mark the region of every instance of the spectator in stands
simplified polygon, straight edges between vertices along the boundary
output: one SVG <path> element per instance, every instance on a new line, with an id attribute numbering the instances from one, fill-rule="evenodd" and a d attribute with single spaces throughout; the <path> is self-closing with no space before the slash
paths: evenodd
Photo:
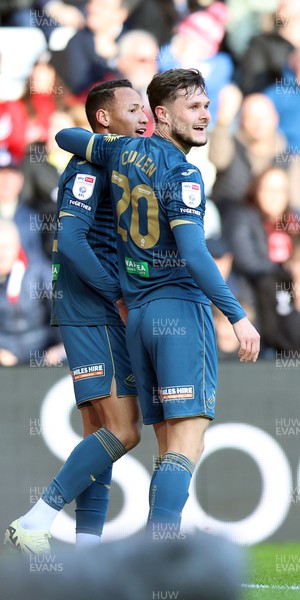
<path id="1" fill-rule="evenodd" d="M 271 86 L 267 88 L 264 92 L 273 102 L 278 113 L 279 117 L 279 127 L 281 131 L 286 138 L 288 143 L 288 155 L 300 155 L 300 63 L 300 47 L 289 54 L 287 64 L 283 70 L 279 79 Z M 300 4 L 299 6 L 299 29 L 300 27 Z"/>
<path id="2" fill-rule="evenodd" d="M 0 147 L 7 147 L 11 153 L 20 160 L 23 158 L 30 144 L 37 142 L 44 142 L 48 139 L 49 122 L 50 116 L 58 106 L 64 106 L 64 99 L 63 88 L 57 80 L 56 73 L 53 67 L 48 63 L 47 56 L 45 55 L 40 57 L 33 67 L 26 81 L 23 94 L 18 99 L 0 102 Z"/>
<path id="3" fill-rule="evenodd" d="M 24 177 L 20 162 L 8 152 L 2 152 L 0 155 L 0 218 L 6 220 L 13 221 L 18 228 L 22 247 L 28 256 L 35 255 L 39 255 L 41 251 L 41 245 L 40 226 L 37 213 L 26 207 L 22 199 L 22 190 L 24 183 Z"/>
<path id="4" fill-rule="evenodd" d="M 221 2 L 215 2 L 206 10 L 202 10 L 192 13 L 179 22 L 169 45 L 162 47 L 159 56 L 159 70 L 164 71 L 171 68 L 187 68 L 194 67 L 199 69 L 203 74 L 210 99 L 211 125 L 215 121 L 219 98 L 219 93 L 224 86 L 231 81 L 234 67 L 231 57 L 228 53 L 220 52 L 220 48 L 225 32 L 225 28 L 229 18 L 228 8 Z"/>
<path id="5" fill-rule="evenodd" d="M 43 255 L 27 255 L 22 247 L 17 226 L 12 222 L 0 219 L 0 365 L 11 366 L 22 363 L 30 364 L 31 361 L 41 364 L 45 351 L 53 342 L 53 335 L 57 343 L 57 332 L 53 332 L 49 325 L 51 290 L 51 263 L 46 261 Z"/>
<path id="6" fill-rule="evenodd" d="M 124 23 L 128 15 L 128 11 L 126 7 L 126 0 L 89 0 L 86 5 L 86 23 L 84 28 L 76 33 L 69 41 L 64 50 L 52 52 L 51 61 L 59 74 L 72 93 L 77 96 L 86 92 L 92 85 L 104 80 L 120 77 L 115 65 L 118 49 L 117 42 L 122 32 Z"/>
<path id="7" fill-rule="evenodd" d="M 260 173 L 267 167 L 275 163 L 279 154 L 284 152 L 286 145 L 286 141 L 282 135 L 277 132 L 278 122 L 278 115 L 271 100 L 262 94 L 252 94 L 244 99 L 239 89 L 233 85 L 224 87 L 220 97 L 220 106 L 215 126 L 210 134 L 209 147 L 209 158 L 217 170 L 216 178 L 213 188 L 211 197 L 218 205 L 222 214 L 232 205 L 240 204 L 244 200 L 246 191 L 252 178 Z M 236 118 L 239 112 L 239 119 L 236 125 Z"/>
<path id="8" fill-rule="evenodd" d="M 63 89 L 57 85 L 56 74 L 52 66 L 43 57 L 35 64 L 27 81 L 26 90 L 23 96 L 17 100 L 0 103 L 0 160 L 3 168 L 12 162 L 15 172 L 9 176 L 9 181 L 20 179 L 20 186 L 21 202 L 17 202 L 15 218 L 26 221 L 25 231 L 29 242 L 34 240 L 33 230 L 36 225 L 41 233 L 42 243 L 47 255 L 51 258 L 51 251 L 53 231 L 49 231 L 49 218 L 54 215 L 58 181 L 59 176 L 65 165 L 69 155 L 59 149 L 55 143 L 54 136 L 61 126 L 73 126 L 74 122 L 65 112 L 56 110 L 59 105 L 64 106 L 64 98 Z M 27 214 L 28 209 L 24 206 L 24 202 L 39 213 Z M 15 167 L 22 164 L 23 177 L 20 168 L 18 176 Z M 63 161 L 58 169 L 58 156 Z M 6 192 L 2 190 L 0 197 L 6 196 Z M 42 220 L 34 224 L 39 215 Z M 27 242 L 21 239 L 28 251 Z M 60 120 L 55 127 L 55 122 L 59 116 Z M 22 235 L 25 227 L 21 226 Z M 16 204 L 8 202 L 11 207 Z M 6 210 L 2 207 L 0 213 Z M 55 161 L 55 165 L 50 164 Z"/>
<path id="9" fill-rule="evenodd" d="M 17 160 L 21 161 L 25 154 L 26 150 L 26 132 L 24 124 L 24 121 L 26 117 L 26 110 L 21 99 L 14 100 L 0 100 L 0 152 L 2 156 L 7 151 L 13 154 Z"/>
<path id="10" fill-rule="evenodd" d="M 236 63 L 239 63 L 247 49 L 251 39 L 255 36 L 264 32 L 272 30 L 274 26 L 274 15 L 278 5 L 278 0 L 264 0 L 264 2 L 259 2 L 256 0 L 247 0 L 247 2 L 241 2 L 241 0 L 225 0 L 230 10 L 230 19 L 227 28 L 226 42 L 234 58 Z"/>
<path id="11" fill-rule="evenodd" d="M 279 0 L 278 7 L 274 16 L 274 27 L 272 31 L 260 33 L 252 38 L 246 51 L 241 61 L 238 76 L 238 84 L 244 94 L 248 94 L 262 91 L 281 77 L 282 70 L 287 62 L 288 55 L 292 49 L 300 48 L 300 9 L 299 0 Z"/>
<path id="12" fill-rule="evenodd" d="M 152 112 L 149 105 L 146 91 L 149 84 L 153 77 L 158 71 L 158 58 L 159 48 L 155 37 L 146 31 L 140 30 L 132 30 L 122 36 L 118 45 L 118 55 L 117 66 L 122 78 L 128 79 L 132 84 L 134 89 L 139 92 L 143 100 L 145 107 L 145 112 L 149 120 L 147 127 L 147 135 L 151 135 L 154 130 L 154 121 Z"/>
<path id="13" fill-rule="evenodd" d="M 135 0 L 133 9 L 130 14 L 129 18 L 126 22 L 126 28 L 130 30 L 137 29 L 146 30 L 155 37 L 159 45 L 170 43 L 171 33 L 179 19 L 179 14 L 177 6 L 177 3 L 172 0 L 164 0 L 163 2 L 160 0 Z"/>
<path id="14" fill-rule="evenodd" d="M 291 257 L 292 243 L 292 235 L 297 234 L 298 214 L 289 209 L 289 181 L 287 173 L 278 167 L 274 166 L 266 169 L 258 176 L 254 178 L 249 188 L 245 205 L 236 206 L 227 212 L 223 222 L 223 232 L 234 257 L 233 270 L 239 277 L 243 277 L 252 289 L 253 297 L 252 305 L 257 309 L 257 287 L 264 277 L 271 275 L 277 277 L 281 276 L 283 265 Z M 260 314 L 258 318 L 260 323 Z"/>
<path id="15" fill-rule="evenodd" d="M 234 264 L 247 276 L 254 279 L 265 274 L 276 272 L 278 265 L 283 263 L 290 257 L 292 245 L 291 236 L 294 222 L 298 220 L 298 214 L 289 209 L 289 182 L 287 173 L 279 167 L 272 166 L 265 169 L 260 175 L 253 179 L 249 188 L 245 204 L 232 209 L 223 223 L 225 236 L 234 254 Z"/>
<path id="16" fill-rule="evenodd" d="M 288 260 L 284 263 L 282 271 L 276 275 L 269 275 L 258 282 L 257 291 L 257 300 L 261 323 L 260 331 L 263 344 L 268 347 L 277 352 L 295 351 L 300 353 L 300 223 L 299 219 L 297 223 L 298 235 L 293 237 L 293 243 L 291 255 Z"/>
<path id="17" fill-rule="evenodd" d="M 36 20 L 38 25 L 44 33 L 47 40 L 49 41 L 51 34 L 59 26 L 72 28 L 76 31 L 82 29 L 85 24 L 85 17 L 84 15 L 86 0 L 36 0 L 35 4 L 36 14 Z"/>
<path id="18" fill-rule="evenodd" d="M 51 115 L 49 119 L 48 135 L 46 140 L 41 142 L 37 142 L 29 146 L 27 154 L 23 162 L 23 171 L 25 178 L 22 197 L 24 201 L 37 216 L 36 216 L 41 234 L 42 247 L 46 255 L 51 259 L 55 219 L 57 193 L 59 177 L 72 156 L 58 147 L 55 141 L 55 136 L 58 131 L 65 127 L 72 127 L 76 124 L 67 110 L 55 110 Z"/>
<path id="19" fill-rule="evenodd" d="M 48 62 L 46 56 L 41 58 L 34 66 L 28 79 L 24 94 L 21 99 L 23 106 L 24 116 L 25 140 L 27 148 L 31 144 L 37 142 L 46 142 L 49 131 L 49 120 L 51 115 L 56 109 L 60 101 L 60 97 L 63 93 L 63 89 L 57 83 L 55 70 Z"/>

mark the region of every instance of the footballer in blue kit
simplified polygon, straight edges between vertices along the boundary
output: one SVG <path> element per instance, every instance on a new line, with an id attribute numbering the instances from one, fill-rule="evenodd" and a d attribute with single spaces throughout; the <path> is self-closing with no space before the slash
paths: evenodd
<path id="1" fill-rule="evenodd" d="M 204 187 L 199 171 L 187 162 L 184 153 L 170 142 L 155 135 L 132 147 L 131 139 L 124 144 L 123 137 L 109 135 L 102 138 L 95 138 L 91 159 L 98 155 L 98 141 L 104 142 L 104 162 L 109 161 L 111 145 L 122 146 L 116 150 L 119 156 L 118 169 L 112 172 L 112 194 L 116 195 L 118 220 L 120 268 L 120 281 L 126 303 L 130 311 L 127 326 L 128 345 L 131 350 L 131 359 L 139 385 L 144 424 L 152 424 L 173 417 L 203 415 L 214 419 L 217 370 L 217 352 L 209 300 L 192 279 L 179 255 L 172 229 L 179 221 L 199 223 L 202 229 L 205 209 Z M 88 219 L 89 214 L 84 206 L 75 206 L 73 190 L 67 189 L 64 196 L 64 204 L 59 210 L 69 212 L 76 209 Z M 195 348 L 195 356 L 205 358 L 205 369 L 199 369 L 201 361 L 191 361 L 186 341 Z M 135 190 L 136 209 L 132 203 L 131 210 L 126 210 L 126 190 Z M 165 330 L 165 335 L 155 335 L 155 323 L 160 331 L 162 323 L 170 323 L 172 331 Z M 152 368 L 153 356 L 157 351 L 158 343 L 160 358 L 154 374 Z M 138 222 L 134 231 L 135 210 L 139 211 Z M 181 327 L 181 334 L 177 335 L 175 329 L 178 322 Z M 64 311 L 69 310 L 70 303 L 63 301 Z M 190 387 L 191 392 L 187 396 L 183 391 L 186 386 Z M 164 392 L 170 388 L 177 390 L 171 395 Z M 239 307 L 241 318 L 246 313 Z M 154 402 L 156 389 L 159 399 Z M 64 340 L 64 327 L 60 328 Z M 144 336 L 137 335 L 140 328 Z M 148 301 L 159 301 L 149 305 Z M 184 304 L 180 300 L 192 301 Z M 233 311 L 237 304 L 234 299 Z M 60 303 L 57 299 L 54 306 Z"/>
<path id="2" fill-rule="evenodd" d="M 110 175 L 117 238 L 120 285 L 129 311 L 126 328 L 127 343 L 145 423 L 153 424 L 159 447 L 159 460 L 151 481 L 149 493 L 149 527 L 166 523 L 180 527 L 181 513 L 187 499 L 190 481 L 195 464 L 203 452 L 205 431 L 210 420 L 214 418 L 217 366 L 216 342 L 210 307 L 211 301 L 227 316 L 240 342 L 239 355 L 241 362 L 256 361 L 259 351 L 259 335 L 247 318 L 244 310 L 228 288 L 206 246 L 203 225 L 205 206 L 204 186 L 199 169 L 186 161 L 186 155 L 192 146 L 203 146 L 207 141 L 206 129 L 210 119 L 209 101 L 202 76 L 196 69 L 172 69 L 154 76 L 148 87 L 147 93 L 156 124 L 155 134 L 151 138 L 139 139 L 110 135 L 98 136 L 77 128 L 63 130 L 55 137 L 60 146 L 100 166 L 106 166 Z"/>
<path id="3" fill-rule="evenodd" d="M 78 406 L 91 404 L 91 399 L 110 396 L 112 381 L 115 376 L 118 396 L 136 396 L 135 384 L 125 342 L 125 329 L 114 302 L 121 297 L 118 274 L 116 245 L 111 204 L 109 194 L 109 183 L 106 171 L 102 169 L 96 169 L 89 163 L 73 156 L 61 177 L 59 185 L 58 202 L 58 217 L 53 246 L 53 284 L 51 324 L 59 326 L 68 359 L 73 380 L 76 400 Z M 73 216 L 79 218 L 81 238 L 72 243 L 69 235 L 64 235 L 69 223 L 67 217 Z M 59 253 L 59 246 L 64 251 Z"/>
<path id="4" fill-rule="evenodd" d="M 203 222 L 205 210 L 204 186 L 199 170 L 187 162 L 184 152 L 170 141 L 154 134 L 151 138 L 133 139 L 109 135 L 91 137 L 83 132 L 79 144 L 87 147 L 86 158 L 99 165 L 107 164 L 111 173 L 112 195 L 115 208 L 119 262 L 120 283 L 129 312 L 127 324 L 127 337 L 131 360 L 137 383 L 145 424 L 160 422 L 166 418 L 201 415 L 214 419 L 217 370 L 217 354 L 213 322 L 210 307 L 210 299 L 226 314 L 232 323 L 245 317 L 245 312 L 227 287 L 205 245 Z M 194 279 L 186 266 L 185 253 L 180 253 L 176 235 L 183 225 L 189 227 L 189 244 L 201 251 L 201 261 L 196 267 Z M 165 322 L 173 325 L 174 331 L 155 334 L 155 326 Z M 188 399 L 180 390 L 190 385 L 193 391 Z M 177 391 L 171 398 L 163 390 L 175 387 Z M 153 392 L 156 388 L 161 402 L 153 402 Z M 179 323 L 183 333 L 177 335 L 173 323 Z M 194 348 L 194 361 L 190 355 L 190 347 Z M 79 129 L 74 129 L 76 137 Z"/>
<path id="5" fill-rule="evenodd" d="M 51 524 L 65 504 L 76 499 L 76 544 L 83 547 L 99 543 L 107 512 L 113 463 L 139 442 L 141 422 L 134 378 L 126 347 L 124 322 L 128 311 L 123 299 L 118 277 L 117 254 L 108 176 L 105 169 L 96 167 L 84 160 L 73 156 L 60 179 L 57 212 L 57 224 L 53 245 L 53 288 L 51 325 L 59 327 L 64 344 L 73 380 L 76 402 L 82 416 L 84 438 L 76 447 L 36 504 L 24 515 L 10 524 L 5 531 L 5 542 L 26 554 L 50 553 L 49 541 Z M 101 132 L 116 131 L 126 135 L 141 136 L 145 133 L 147 118 L 144 113 L 141 98 L 127 79 L 101 83 L 89 91 L 86 102 L 86 113 L 92 129 Z"/>
<path id="6" fill-rule="evenodd" d="M 155 134 L 150 138 L 142 139 L 138 128 L 134 140 L 118 127 L 118 135 L 112 135 L 111 130 L 104 135 L 96 135 L 78 128 L 60 131 L 56 138 L 61 147 L 106 169 L 109 177 L 114 214 L 121 291 L 129 310 L 126 325 L 126 339 L 145 423 L 153 424 L 158 443 L 158 455 L 149 489 L 149 509 L 147 531 L 176 537 L 180 528 L 182 511 L 188 498 L 190 483 L 194 468 L 203 451 L 205 431 L 214 417 L 217 362 L 216 346 L 210 303 L 214 303 L 228 318 L 240 343 L 238 355 L 241 362 L 256 361 L 259 353 L 259 335 L 247 318 L 244 310 L 229 290 L 206 247 L 203 225 L 205 206 L 204 188 L 199 170 L 185 159 L 191 146 L 203 146 L 207 141 L 206 129 L 210 119 L 209 102 L 202 75 L 195 69 L 174 69 L 154 76 L 147 89 L 149 101 L 156 123 Z M 126 413 L 118 424 L 116 400 L 102 398 L 97 405 L 106 408 L 104 424 L 81 442 L 74 450 L 35 507 L 6 529 L 6 540 L 13 545 L 16 539 L 27 545 L 41 541 L 45 547 L 50 524 L 64 504 L 88 492 L 93 481 L 137 443 L 131 427 L 133 412 Z M 107 299 L 113 301 L 118 298 L 118 291 L 112 283 L 112 270 L 103 270 L 102 263 L 96 279 Z M 62 214 L 61 219 L 64 236 L 73 222 L 72 233 L 79 249 L 81 236 L 74 230 L 77 217 Z M 101 113 L 95 103 L 89 112 L 105 123 L 113 108 Z M 26 538 L 26 530 L 38 523 L 44 525 L 44 531 L 35 537 Z M 76 261 L 76 269 L 81 279 L 91 275 L 91 269 Z M 138 110 L 141 129 L 142 118 L 140 99 L 132 99 L 131 111 Z M 75 187 L 76 193 L 86 196 L 88 187 L 80 182 Z M 77 197 L 72 207 L 87 203 L 83 197 Z M 94 365 L 101 377 L 103 366 L 97 359 Z M 75 376 L 86 375 L 87 364 L 83 371 L 75 369 Z M 68 261 L 73 258 L 65 248 L 64 253 Z M 94 173 L 84 170 L 83 175 L 90 176 Z M 81 205 L 82 213 L 88 209 Z"/>

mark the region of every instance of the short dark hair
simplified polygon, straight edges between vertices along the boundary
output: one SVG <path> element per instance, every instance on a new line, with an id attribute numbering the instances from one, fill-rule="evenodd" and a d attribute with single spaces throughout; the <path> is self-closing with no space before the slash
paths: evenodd
<path id="1" fill-rule="evenodd" d="M 207 93 L 204 79 L 199 70 L 192 68 L 190 69 L 170 69 L 164 72 L 155 75 L 148 86 L 147 91 L 150 106 L 156 122 L 158 120 L 155 114 L 155 108 L 167 101 L 174 101 L 178 96 L 178 92 L 185 89 L 187 94 L 194 91 L 199 87 L 205 94 Z"/>
<path id="2" fill-rule="evenodd" d="M 119 80 L 112 80 L 100 83 L 91 88 L 88 93 L 85 104 L 85 109 L 87 118 L 90 125 L 93 131 L 95 130 L 97 122 L 96 117 L 96 111 L 100 108 L 108 108 L 114 99 L 114 92 L 116 88 L 132 88 L 132 85 L 130 81 L 126 79 L 121 79 Z"/>

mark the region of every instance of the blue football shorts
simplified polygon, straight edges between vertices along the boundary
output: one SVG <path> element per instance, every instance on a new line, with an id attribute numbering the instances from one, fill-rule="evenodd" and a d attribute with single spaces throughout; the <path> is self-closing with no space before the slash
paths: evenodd
<path id="1" fill-rule="evenodd" d="M 214 325 L 210 306 L 182 299 L 157 299 L 138 308 L 130 310 L 126 326 L 126 334 L 127 346 L 135 378 L 144 421 L 145 424 L 153 424 L 168 419 L 202 416 L 213 420 L 215 416 L 215 404 L 217 380 L 217 349 Z"/>
<path id="2" fill-rule="evenodd" d="M 113 377 L 115 377 L 118 397 L 137 395 L 135 382 L 126 346 L 125 327 L 107 325 L 97 326 L 78 326 L 60 325 L 59 328 L 64 345 L 73 381 L 77 408 L 89 405 L 93 399 L 110 396 Z"/>

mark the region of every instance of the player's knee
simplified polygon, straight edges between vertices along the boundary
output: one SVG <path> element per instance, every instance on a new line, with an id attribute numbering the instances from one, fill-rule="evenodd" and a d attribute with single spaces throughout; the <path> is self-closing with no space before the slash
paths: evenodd
<path id="1" fill-rule="evenodd" d="M 135 425 L 128 429 L 124 434 L 125 441 L 123 443 L 127 450 L 131 450 L 132 449 L 139 444 L 139 443 L 141 439 L 141 432 L 140 428 L 136 423 Z"/>
<path id="2" fill-rule="evenodd" d="M 138 423 L 134 423 L 129 425 L 125 428 L 120 429 L 114 433 L 119 440 L 125 447 L 127 451 L 132 449 L 137 446 L 140 441 L 141 437 L 141 432 L 140 427 Z"/>

